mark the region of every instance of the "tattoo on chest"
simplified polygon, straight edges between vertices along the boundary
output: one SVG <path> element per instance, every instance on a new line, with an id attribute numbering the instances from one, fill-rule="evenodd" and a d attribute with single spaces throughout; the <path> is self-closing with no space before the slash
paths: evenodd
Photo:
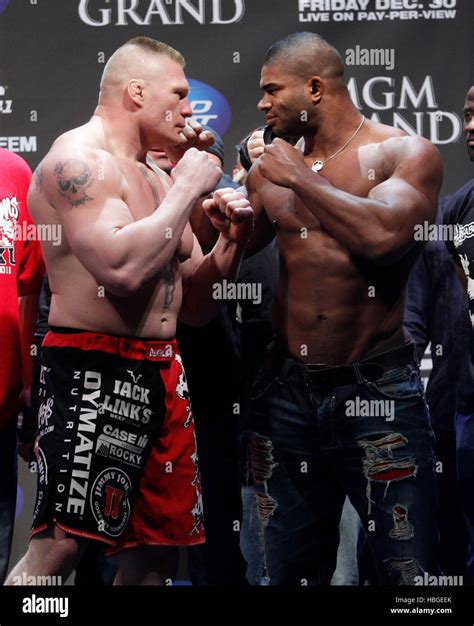
<path id="1" fill-rule="evenodd" d="M 175 287 L 175 279 L 178 266 L 178 261 L 174 257 L 168 264 L 161 274 L 162 279 L 165 284 L 165 294 L 164 309 L 169 309 L 172 303 L 174 295 Z"/>
<path id="2" fill-rule="evenodd" d="M 69 159 L 67 160 L 58 162 L 55 167 L 54 172 L 57 182 L 59 193 L 70 201 L 71 206 L 76 207 L 80 206 L 93 199 L 85 191 L 93 182 L 92 174 L 90 168 L 85 162 L 77 159 Z"/>
<path id="3" fill-rule="evenodd" d="M 146 179 L 149 184 L 150 187 L 154 198 L 155 204 L 155 209 L 160 203 L 160 201 L 158 193 L 156 187 L 152 178 L 146 166 L 140 165 L 139 164 L 139 168 L 141 172 Z"/>

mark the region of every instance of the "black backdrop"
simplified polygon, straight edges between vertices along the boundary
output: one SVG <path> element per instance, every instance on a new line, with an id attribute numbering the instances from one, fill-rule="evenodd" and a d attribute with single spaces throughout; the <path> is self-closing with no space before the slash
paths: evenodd
<path id="1" fill-rule="evenodd" d="M 474 0 L 0 0 L 0 145 L 18 152 L 34 167 L 48 150 L 53 139 L 62 132 L 87 121 L 97 103 L 98 85 L 104 63 L 116 47 L 134 35 L 146 35 L 162 40 L 179 49 L 187 59 L 187 76 L 217 90 L 230 104 L 232 116 L 229 129 L 225 134 L 227 169 L 231 169 L 235 156 L 234 145 L 248 131 L 264 121 L 257 109 L 261 61 L 268 46 L 286 34 L 300 30 L 310 30 L 319 33 L 335 45 L 346 59 L 352 50 L 369 49 L 394 50 L 394 68 L 378 65 L 347 65 L 346 72 L 353 96 L 364 114 L 421 134 L 438 144 L 446 164 L 444 193 L 453 191 L 470 177 L 471 171 L 463 143 L 462 126 L 462 107 L 466 90 L 472 83 Z M 225 112 L 220 95 L 205 88 L 197 93 L 197 109 L 213 116 L 207 122 L 221 127 Z"/>

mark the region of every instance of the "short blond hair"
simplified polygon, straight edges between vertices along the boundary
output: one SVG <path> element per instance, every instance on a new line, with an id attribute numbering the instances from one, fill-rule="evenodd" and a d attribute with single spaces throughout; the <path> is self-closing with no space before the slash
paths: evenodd
<path id="1" fill-rule="evenodd" d="M 132 45 L 146 51 L 167 56 L 179 64 L 183 67 L 185 66 L 185 60 L 183 56 L 179 51 L 165 43 L 146 36 L 138 36 L 127 41 L 124 46 Z"/>

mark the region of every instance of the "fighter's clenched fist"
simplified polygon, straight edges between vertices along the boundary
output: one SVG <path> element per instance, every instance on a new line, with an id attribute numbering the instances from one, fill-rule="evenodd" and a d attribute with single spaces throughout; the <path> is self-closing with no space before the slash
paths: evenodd
<path id="1" fill-rule="evenodd" d="M 293 180 L 297 177 L 299 171 L 307 169 L 304 163 L 303 153 L 282 139 L 277 138 L 269 145 L 265 146 L 264 152 L 258 163 L 260 173 L 269 181 L 277 185 L 285 187 L 291 187 Z"/>
<path id="2" fill-rule="evenodd" d="M 195 148 L 189 148 L 186 152 L 172 172 L 171 176 L 174 182 L 178 180 L 185 183 L 196 192 L 198 196 L 203 196 L 209 194 L 216 186 L 222 175 L 222 170 L 212 161 L 208 158 L 207 153 L 199 151 Z"/>
<path id="3" fill-rule="evenodd" d="M 245 243 L 249 238 L 253 229 L 253 210 L 248 200 L 245 195 L 231 188 L 224 188 L 218 190 L 213 194 L 213 198 L 204 201 L 203 208 L 213 225 L 228 241 L 238 243 Z"/>

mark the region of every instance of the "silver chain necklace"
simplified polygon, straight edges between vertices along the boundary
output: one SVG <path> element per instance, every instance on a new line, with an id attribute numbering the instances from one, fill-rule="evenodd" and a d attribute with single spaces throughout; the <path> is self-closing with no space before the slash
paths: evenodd
<path id="1" fill-rule="evenodd" d="M 355 137 L 358 133 L 362 127 L 365 121 L 365 116 L 362 116 L 362 119 L 358 127 L 354 133 L 349 139 L 339 150 L 329 157 L 324 161 L 319 160 L 315 160 L 312 165 L 311 169 L 315 172 L 320 172 L 328 161 L 332 159 L 342 152 L 350 143 Z"/>

